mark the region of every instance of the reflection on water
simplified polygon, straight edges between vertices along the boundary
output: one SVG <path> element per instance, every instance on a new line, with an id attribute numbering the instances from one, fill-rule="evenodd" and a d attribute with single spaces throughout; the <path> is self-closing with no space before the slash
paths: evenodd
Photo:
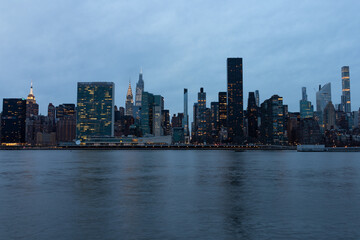
<path id="1" fill-rule="evenodd" d="M 186 151 L 0 151 L 0 239 L 310 239 L 360 239 L 360 204 L 360 168 L 360 153 L 318 153 L 276 152 Z"/>

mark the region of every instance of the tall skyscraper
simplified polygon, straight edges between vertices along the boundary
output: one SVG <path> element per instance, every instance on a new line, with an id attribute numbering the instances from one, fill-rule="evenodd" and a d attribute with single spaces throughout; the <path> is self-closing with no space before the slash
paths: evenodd
<path id="1" fill-rule="evenodd" d="M 182 121 L 182 125 L 184 126 L 182 126 L 184 129 L 184 136 L 189 136 L 189 125 L 188 108 L 188 89 L 185 88 L 184 91 L 184 117 Z"/>
<path id="2" fill-rule="evenodd" d="M 131 87 L 131 83 L 129 81 L 129 86 L 127 92 L 125 105 L 126 111 L 125 115 L 132 116 L 133 116 L 133 96 Z"/>
<path id="3" fill-rule="evenodd" d="M 227 125 L 227 92 L 219 92 L 218 96 L 219 106 L 219 120 L 220 128 L 225 128 Z"/>
<path id="4" fill-rule="evenodd" d="M 28 118 L 33 116 L 37 116 L 39 111 L 39 106 L 36 102 L 35 95 L 34 97 L 33 90 L 33 85 L 31 81 L 31 86 L 29 95 L 27 96 L 26 103 L 26 117 Z"/>
<path id="5" fill-rule="evenodd" d="M 227 124 L 229 141 L 238 144 L 243 142 L 243 63 L 242 58 L 228 58 L 227 61 Z"/>
<path id="6" fill-rule="evenodd" d="M 142 95 L 141 115 L 141 130 L 143 135 L 153 134 L 153 120 L 154 116 L 153 112 L 154 96 L 153 94 L 147 92 L 143 92 Z"/>
<path id="7" fill-rule="evenodd" d="M 136 91 L 135 102 L 135 106 L 140 107 L 141 107 L 142 93 L 144 90 L 144 83 L 142 70 L 141 68 L 139 75 L 139 79 L 136 85 Z"/>
<path id="8" fill-rule="evenodd" d="M 197 127 L 198 127 L 197 131 L 197 135 L 198 139 L 200 142 L 204 142 L 207 133 L 206 118 L 206 93 L 203 88 L 200 88 L 200 92 L 198 94 L 197 116 L 197 122 L 198 120 Z"/>
<path id="9" fill-rule="evenodd" d="M 77 101 L 77 132 L 76 130 L 77 139 L 85 140 L 90 137 L 99 136 L 114 137 L 114 107 L 115 85 L 113 82 L 78 82 Z"/>
<path id="10" fill-rule="evenodd" d="M 1 138 L 2 136 L 1 143 L 25 143 L 26 119 L 26 100 L 19 98 L 4 98 L 3 101 L 3 111 L 1 117 Z"/>
<path id="11" fill-rule="evenodd" d="M 260 107 L 260 101 L 259 90 L 255 90 L 255 96 L 256 106 L 259 107 Z"/>
<path id="12" fill-rule="evenodd" d="M 313 106 L 312 106 L 311 102 L 307 100 L 307 98 L 306 87 L 303 87 L 302 90 L 302 99 L 300 101 L 300 117 L 301 119 L 308 118 L 312 118 L 314 114 Z"/>
<path id="13" fill-rule="evenodd" d="M 163 97 L 159 95 L 154 95 L 153 112 L 153 120 L 152 131 L 154 136 L 162 136 L 163 134 L 163 130 L 161 126 L 162 116 L 163 104 L 164 104 Z"/>
<path id="14" fill-rule="evenodd" d="M 328 103 L 331 101 L 331 83 L 328 83 L 323 86 L 319 85 L 319 90 L 316 94 L 316 110 L 319 112 L 323 112 L 323 111 Z"/>
<path id="15" fill-rule="evenodd" d="M 257 138 L 258 124 L 258 108 L 256 104 L 256 97 L 254 92 L 249 92 L 248 103 L 247 111 L 248 129 L 248 140 L 251 142 L 255 142 Z"/>
<path id="16" fill-rule="evenodd" d="M 350 79 L 349 66 L 343 66 L 341 70 L 342 74 L 342 87 L 341 106 L 341 110 L 346 113 L 351 113 L 351 107 L 350 88 Z"/>

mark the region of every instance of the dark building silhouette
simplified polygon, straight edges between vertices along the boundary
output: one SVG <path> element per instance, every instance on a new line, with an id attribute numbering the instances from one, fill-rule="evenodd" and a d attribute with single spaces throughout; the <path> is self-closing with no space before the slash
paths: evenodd
<path id="1" fill-rule="evenodd" d="M 265 100 L 261 105 L 261 139 L 263 143 L 268 144 L 285 144 L 285 137 L 284 130 L 285 132 L 284 123 L 285 118 L 284 115 L 284 111 L 283 98 L 277 95 L 273 95 L 270 99 Z"/>
<path id="2" fill-rule="evenodd" d="M 227 123 L 228 135 L 229 141 L 233 143 L 238 144 L 243 142 L 243 129 L 244 125 L 243 120 L 243 65 L 242 58 L 228 58 L 227 61 Z"/>
<path id="3" fill-rule="evenodd" d="M 171 134 L 170 116 L 169 110 L 162 110 L 162 126 L 164 135 L 166 136 Z"/>
<path id="4" fill-rule="evenodd" d="M 258 137 L 258 108 L 256 104 L 255 92 L 249 92 L 248 103 L 247 112 L 246 117 L 247 115 L 247 119 L 248 125 L 247 123 L 248 135 L 248 141 L 251 142 L 256 142 Z"/>
<path id="5" fill-rule="evenodd" d="M 302 144 L 319 144 L 323 142 L 323 140 L 322 135 L 320 131 L 320 127 L 317 121 L 313 118 L 304 118 L 300 120 L 299 127 L 299 135 L 298 133 L 299 139 L 299 143 Z"/>
<path id="6" fill-rule="evenodd" d="M 219 106 L 219 120 L 220 128 L 226 128 L 227 122 L 227 92 L 219 92 L 218 96 Z"/>
<path id="7" fill-rule="evenodd" d="M 19 98 L 11 98 L 13 99 L 7 98 L 9 99 L 3 99 L 3 110 L 1 118 L 2 143 L 25 143 L 26 119 L 26 100 Z"/>
<path id="8" fill-rule="evenodd" d="M 73 142 L 76 137 L 76 111 L 75 104 L 62 104 L 56 107 L 56 116 L 57 120 L 56 125 L 56 133 L 57 141 L 60 142 Z"/>
<path id="9" fill-rule="evenodd" d="M 183 113 L 178 113 L 177 117 L 176 114 L 173 115 L 171 121 L 171 127 L 174 128 L 182 128 L 183 123 L 182 123 L 184 115 Z"/>
<path id="10" fill-rule="evenodd" d="M 211 109 L 210 107 L 211 113 L 211 121 L 210 119 L 211 127 L 211 137 L 213 141 L 218 142 L 220 129 L 220 121 L 219 106 L 219 102 L 211 102 Z"/>

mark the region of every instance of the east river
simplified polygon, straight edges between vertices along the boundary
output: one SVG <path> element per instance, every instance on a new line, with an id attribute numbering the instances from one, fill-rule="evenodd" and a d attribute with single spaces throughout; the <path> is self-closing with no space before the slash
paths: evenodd
<path id="1" fill-rule="evenodd" d="M 22 150 L 18 151 L 0 151 L 0 239 L 207 239 L 360 239 L 360 153 L 301 153 L 294 151 L 244 151 L 246 152 L 186 150 L 181 151 L 121 150 L 107 151 L 77 150 L 72 151 Z"/>

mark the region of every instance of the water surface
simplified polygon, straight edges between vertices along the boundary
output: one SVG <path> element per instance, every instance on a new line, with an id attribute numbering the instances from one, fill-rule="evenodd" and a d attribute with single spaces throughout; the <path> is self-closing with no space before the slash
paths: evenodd
<path id="1" fill-rule="evenodd" d="M 0 151 L 0 239 L 360 239 L 360 153 L 300 153 L 293 151 L 258 151 L 244 152 L 222 151 L 121 151 L 32 151 Z"/>

